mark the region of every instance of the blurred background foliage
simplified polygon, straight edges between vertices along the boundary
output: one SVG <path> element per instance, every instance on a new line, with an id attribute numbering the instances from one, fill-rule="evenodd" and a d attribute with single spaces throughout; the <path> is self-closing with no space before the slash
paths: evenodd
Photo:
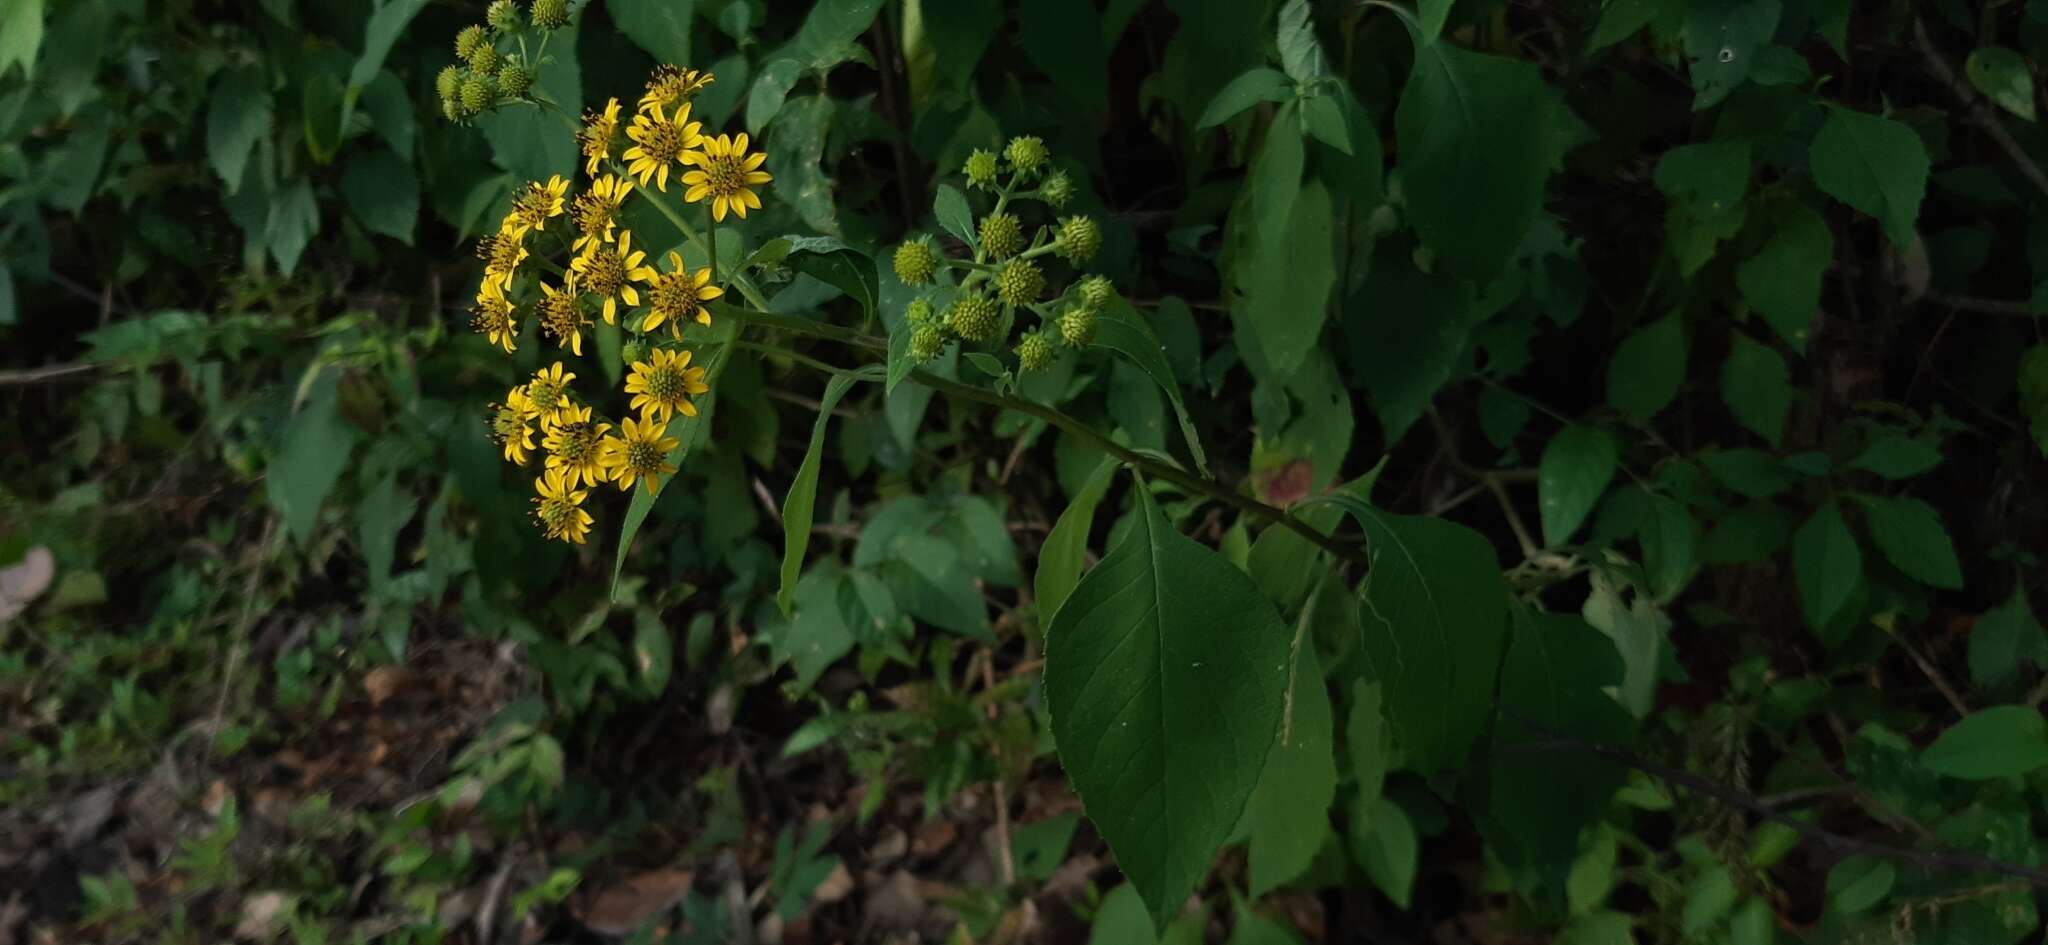
<path id="1" fill-rule="evenodd" d="M 1316 802 L 1259 802 L 1189 910 L 1158 931 L 1085 820 L 1054 757 L 1041 687 L 1041 545 L 1077 562 L 1127 533 L 1138 505 L 1091 446 L 1022 414 L 985 411 L 914 387 L 856 391 L 837 406 L 794 617 L 775 608 L 782 495 L 802 458 L 825 385 L 787 357 L 737 358 L 719 383 L 715 435 L 663 492 L 612 595 L 610 530 L 586 550 L 545 543 L 526 519 L 526 479 L 500 464 L 480 407 L 539 365 L 537 343 L 508 361 L 465 328 L 475 239 L 527 179 L 577 172 L 575 145 L 551 112 L 508 107 L 467 126 L 442 119 L 432 81 L 483 4 L 416 0 L 0 0 L 0 597 L 0 941 L 1225 941 L 2019 941 L 2038 937 L 2047 644 L 2035 612 L 2048 519 L 2048 358 L 2040 329 L 2048 277 L 2037 67 L 2048 55 L 2048 4 L 1951 0 L 1433 0 L 1415 22 L 1376 4 L 1226 0 L 613 0 L 580 4 L 538 86 L 567 113 L 633 94 L 656 62 L 715 70 L 697 114 L 765 142 L 774 200 L 737 230 L 747 246 L 798 233 L 836 237 L 872 259 L 935 222 L 932 200 L 972 149 L 1038 134 L 1081 186 L 1074 207 L 1103 221 L 1102 270 L 1157 332 L 1176 391 L 1121 360 L 1082 358 L 1026 389 L 1135 447 L 1181 455 L 1182 408 L 1222 481 L 1281 506 L 1366 476 L 1379 507 L 1461 521 L 1489 539 L 1526 603 L 1567 615 L 1605 745 L 1628 745 L 1603 794 L 1531 791 L 1566 762 L 1487 759 L 1465 780 L 1382 756 L 1378 689 L 1357 686 L 1359 599 L 1315 578 L 1313 549 L 1196 495 L 1166 496 L 1167 517 L 1246 568 L 1309 636 L 1321 759 L 1296 761 Z M 911 292 L 880 266 L 874 312 L 805 272 L 779 272 L 773 310 L 895 329 Z M 1110 527 L 1058 535 L 1063 509 L 1116 508 Z M 616 333 L 578 368 L 618 379 Z M 1511 709 L 1532 682 L 1510 665 L 1496 694 Z M 679 238 L 655 217 L 632 222 L 658 248 Z"/>

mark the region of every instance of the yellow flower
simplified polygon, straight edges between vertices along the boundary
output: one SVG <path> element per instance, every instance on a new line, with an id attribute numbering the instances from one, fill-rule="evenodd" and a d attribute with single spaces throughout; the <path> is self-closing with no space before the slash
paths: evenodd
<path id="1" fill-rule="evenodd" d="M 736 136 L 704 137 L 701 150 L 688 152 L 683 157 L 684 162 L 698 168 L 682 174 L 682 182 L 689 186 L 684 200 L 694 203 L 711 198 L 713 220 L 723 222 L 728 210 L 744 220 L 748 208 L 759 209 L 762 205 L 753 188 L 772 181 L 771 175 L 758 169 L 765 161 L 765 153 L 747 154 L 748 135 L 741 133 Z"/>
<path id="2" fill-rule="evenodd" d="M 679 253 L 671 250 L 667 255 L 668 271 L 660 273 L 649 281 L 649 309 L 640 331 L 652 331 L 666 321 L 670 323 L 672 333 L 679 339 L 683 323 L 693 320 L 704 325 L 711 325 L 711 316 L 704 303 L 722 296 L 724 292 L 721 288 L 709 285 L 711 274 L 709 267 L 700 268 L 693 275 L 685 268 Z"/>
<path id="3" fill-rule="evenodd" d="M 484 334 L 492 345 L 500 347 L 508 354 L 515 351 L 518 323 L 514 316 L 514 306 L 503 294 L 503 290 L 498 283 L 487 279 L 480 287 L 472 308 L 472 327 L 477 331 Z"/>
<path id="4" fill-rule="evenodd" d="M 642 482 L 650 496 L 658 490 L 656 476 L 675 474 L 676 467 L 665 462 L 666 455 L 677 447 L 680 438 L 664 436 L 666 423 L 647 418 L 637 421 L 629 417 L 621 423 L 622 437 L 607 437 L 606 462 L 621 491 L 630 491 L 636 480 Z"/>
<path id="5" fill-rule="evenodd" d="M 491 424 L 491 437 L 502 446 L 506 461 L 524 465 L 534 445 L 532 424 L 538 417 L 538 411 L 521 387 L 514 387 L 509 391 L 505 402 L 492 405 Z"/>
<path id="6" fill-rule="evenodd" d="M 684 70 L 670 64 L 662 64 L 655 68 L 646 85 L 646 90 L 639 102 L 639 111 L 671 108 L 680 103 L 686 103 L 714 81 L 712 73 L 695 70 Z"/>
<path id="7" fill-rule="evenodd" d="M 570 215 L 579 233 L 572 247 L 577 254 L 587 252 L 593 244 L 612 241 L 618 211 L 634 186 L 631 181 L 608 174 L 596 179 L 589 189 L 577 195 L 571 204 Z"/>
<path id="8" fill-rule="evenodd" d="M 573 274 L 564 280 L 563 287 L 559 290 L 542 281 L 540 285 L 543 296 L 536 306 L 541 331 L 554 338 L 559 346 L 570 348 L 576 355 L 581 356 L 582 329 L 592 323 L 579 305 L 577 288 Z"/>
<path id="9" fill-rule="evenodd" d="M 543 476 L 535 480 L 538 495 L 533 499 L 535 518 L 547 537 L 577 544 L 585 543 L 594 518 L 580 506 L 589 493 L 585 490 L 577 489 L 574 476 L 558 469 L 544 470 Z"/>
<path id="10" fill-rule="evenodd" d="M 586 159 L 585 169 L 588 175 L 595 177 L 602 161 L 608 159 L 618 131 L 618 116 L 620 104 L 615 97 L 609 99 L 602 113 L 586 111 L 584 127 L 577 133 L 581 151 Z"/>
<path id="11" fill-rule="evenodd" d="M 688 121 L 691 106 L 685 102 L 670 120 L 661 105 L 657 104 L 636 114 L 626 134 L 636 144 L 624 152 L 623 157 L 628 163 L 628 172 L 637 178 L 644 188 L 652 178 L 660 190 L 665 191 L 671 165 L 684 162 L 691 149 L 708 140 L 700 133 L 701 123 Z"/>
<path id="12" fill-rule="evenodd" d="M 517 269 L 527 257 L 528 253 L 520 238 L 500 232 L 487 235 L 479 240 L 477 248 L 478 256 L 485 260 L 485 284 L 497 284 L 501 290 L 508 288 Z"/>
<path id="13" fill-rule="evenodd" d="M 604 445 L 611 424 L 591 421 L 591 407 L 571 404 L 563 407 L 551 422 L 544 418 L 542 425 L 543 436 L 542 445 L 548 452 L 546 463 L 549 470 L 560 469 L 570 474 L 572 483 L 579 478 L 587 485 L 594 486 L 610 478 L 610 472 L 605 463 L 606 452 Z"/>
<path id="14" fill-rule="evenodd" d="M 542 228 L 547 220 L 564 213 L 564 197 L 569 183 L 559 175 L 552 175 L 547 182 L 530 181 L 514 201 L 513 208 L 501 224 L 501 233 L 522 240 L 526 233 Z"/>
<path id="15" fill-rule="evenodd" d="M 583 254 L 572 259 L 569 269 L 585 290 L 603 298 L 602 314 L 607 324 L 616 324 L 617 304 L 622 301 L 628 306 L 640 305 L 638 292 L 632 282 L 648 283 L 658 276 L 654 267 L 642 265 L 646 254 L 631 249 L 631 231 L 621 231 L 615 244 L 592 244 Z"/>
<path id="16" fill-rule="evenodd" d="M 569 393 L 569 384 L 577 376 L 573 373 L 565 373 L 562 362 L 556 361 L 550 367 L 538 370 L 524 389 L 525 395 L 541 420 L 545 429 L 549 421 L 573 406 Z"/>
<path id="17" fill-rule="evenodd" d="M 686 417 L 696 417 L 698 412 L 690 398 L 708 392 L 704 367 L 690 367 L 693 352 L 656 349 L 649 353 L 648 360 L 634 363 L 625 384 L 624 391 L 634 395 L 629 408 L 640 412 L 643 418 L 657 420 L 665 425 L 677 412 Z"/>

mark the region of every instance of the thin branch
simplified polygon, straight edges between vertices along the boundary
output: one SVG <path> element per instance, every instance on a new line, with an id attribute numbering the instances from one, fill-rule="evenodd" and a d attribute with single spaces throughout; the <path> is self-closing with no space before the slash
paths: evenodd
<path id="1" fill-rule="evenodd" d="M 73 378 L 100 370 L 104 365 L 97 363 L 75 363 L 54 365 L 30 369 L 0 371 L 0 387 L 9 386 L 23 386 Z"/>
<path id="2" fill-rule="evenodd" d="M 2040 318 L 2048 312 L 2028 301 L 2015 301 L 1987 299 L 1930 292 L 1924 296 L 1927 301 L 1961 311 L 1992 315 L 2026 318 Z"/>
<path id="3" fill-rule="evenodd" d="M 1531 720 L 1510 715 L 1520 723 L 1546 736 L 1545 740 L 1520 743 L 1508 746 L 1511 751 L 1571 751 L 1598 756 L 1644 773 L 1669 784 L 1780 823 L 1832 853 L 1844 856 L 1857 854 L 1884 858 L 1933 870 L 1964 872 L 1987 872 L 2020 879 L 2048 889 L 2048 871 L 1948 848 L 1915 850 L 1839 834 L 1778 810 L 1756 797 L 1685 770 L 1653 762 L 1619 746 L 1562 736 Z"/>
<path id="4" fill-rule="evenodd" d="M 1968 110 L 1972 119 L 2005 151 L 2019 169 L 2044 195 L 2048 195 L 2048 176 L 2003 126 L 1994 108 L 1986 102 L 1963 77 L 1958 75 L 1948 61 L 1933 44 L 1921 19 L 1916 15 L 1913 26 L 1915 43 L 1920 51 L 1928 69 L 1941 83 L 1947 86 Z"/>

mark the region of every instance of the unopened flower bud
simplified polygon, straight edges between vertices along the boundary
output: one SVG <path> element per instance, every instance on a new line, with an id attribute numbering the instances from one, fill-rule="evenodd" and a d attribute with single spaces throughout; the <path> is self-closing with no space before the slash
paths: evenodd
<path id="1" fill-rule="evenodd" d="M 1050 366 L 1054 357 L 1053 346 L 1043 333 L 1033 332 L 1023 337 L 1015 350 L 1023 371 L 1040 371 Z"/>
<path id="2" fill-rule="evenodd" d="M 964 171 L 971 186 L 991 187 L 995 185 L 997 174 L 997 159 L 994 153 L 976 148 L 967 158 L 964 165 Z"/>
<path id="3" fill-rule="evenodd" d="M 997 272 L 995 279 L 999 295 L 1003 302 L 1012 306 L 1023 306 L 1038 300 L 1044 292 L 1045 278 L 1036 265 L 1026 259 L 1013 259 L 1002 266 Z"/>
<path id="4" fill-rule="evenodd" d="M 440 98 L 445 101 L 459 97 L 462 77 L 460 69 L 452 64 L 443 68 L 436 76 L 436 90 Z"/>
<path id="5" fill-rule="evenodd" d="M 1098 275 L 1092 275 L 1080 281 L 1079 292 L 1084 306 L 1092 312 L 1102 309 L 1114 296 L 1114 288 L 1106 277 Z"/>
<path id="6" fill-rule="evenodd" d="M 534 25 L 544 30 L 556 30 L 568 25 L 569 13 L 567 0 L 533 0 L 530 9 L 530 16 Z"/>
<path id="7" fill-rule="evenodd" d="M 1054 171 L 1046 179 L 1039 189 L 1040 197 L 1048 204 L 1055 208 L 1063 208 L 1075 195 L 1076 189 L 1070 177 L 1063 171 Z"/>
<path id="8" fill-rule="evenodd" d="M 922 324 L 934 322 L 934 314 L 933 307 L 929 300 L 921 297 L 912 300 L 906 307 L 905 312 L 906 320 L 913 324 Z"/>
<path id="9" fill-rule="evenodd" d="M 1021 226 L 1016 216 L 1007 212 L 994 212 L 982 218 L 978 227 L 980 242 L 990 257 L 997 259 L 1005 259 L 1023 250 L 1023 236 Z"/>
<path id="10" fill-rule="evenodd" d="M 486 21 L 491 30 L 501 35 L 505 35 L 517 32 L 523 24 L 516 3 L 511 0 L 494 0 L 487 8 Z"/>
<path id="11" fill-rule="evenodd" d="M 995 301 L 985 296 L 970 294 L 957 297 L 948 309 L 946 326 L 954 335 L 969 341 L 984 341 L 993 337 L 998 327 L 999 311 Z"/>
<path id="12" fill-rule="evenodd" d="M 920 363 L 930 362 L 941 354 L 946 340 L 944 333 L 938 325 L 930 323 L 918 324 L 913 331 L 909 346 L 909 353 L 912 359 Z"/>
<path id="13" fill-rule="evenodd" d="M 497 73 L 497 81 L 499 90 L 506 99 L 525 99 L 534 78 L 532 71 L 517 63 L 508 61 L 500 67 Z"/>
<path id="14" fill-rule="evenodd" d="M 1062 339 L 1067 345 L 1077 348 L 1085 347 L 1092 342 L 1095 332 L 1096 320 L 1094 312 L 1088 309 L 1079 307 L 1071 307 L 1062 314 L 1059 320 L 1059 328 Z"/>
<path id="15" fill-rule="evenodd" d="M 1011 139 L 1005 150 L 1005 156 L 1016 171 L 1027 178 L 1033 176 L 1043 169 L 1049 159 L 1049 153 L 1041 138 L 1034 136 L 1018 136 Z"/>
<path id="16" fill-rule="evenodd" d="M 893 258 L 893 267 L 898 279 L 908 285 L 919 286 L 930 283 L 935 275 L 937 261 L 936 256 L 929 242 L 921 237 L 904 243 L 897 248 Z"/>
<path id="17" fill-rule="evenodd" d="M 455 39 L 455 50 L 457 58 L 466 62 L 472 57 L 480 46 L 488 45 L 488 39 L 482 26 L 472 25 L 460 30 Z"/>
<path id="18" fill-rule="evenodd" d="M 481 75 L 472 74 L 463 81 L 460 98 L 460 105 L 465 116 L 473 116 L 487 110 L 494 102 L 494 84 Z"/>
<path id="19" fill-rule="evenodd" d="M 1101 247 L 1101 231 L 1091 217 L 1077 215 L 1065 218 L 1060 224 L 1054 244 L 1054 253 L 1077 265 L 1085 262 L 1094 256 Z"/>

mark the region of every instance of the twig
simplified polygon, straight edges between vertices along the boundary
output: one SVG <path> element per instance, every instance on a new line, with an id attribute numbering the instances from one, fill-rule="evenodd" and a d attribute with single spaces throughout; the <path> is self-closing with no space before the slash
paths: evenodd
<path id="1" fill-rule="evenodd" d="M 1001 766 L 999 763 L 993 783 L 996 806 L 996 825 L 999 860 L 1003 884 L 1007 888 L 1015 883 L 1016 878 L 1008 810 L 1008 794 Z M 996 685 L 993 669 L 994 655 L 992 649 L 984 647 L 983 652 L 986 656 L 980 665 L 984 692 L 992 692 Z M 1001 713 L 997 705 L 992 702 L 986 708 L 986 716 L 993 721 Z"/>
<path id="2" fill-rule="evenodd" d="M 1485 475 L 1481 481 L 1493 493 L 1502 512 L 1519 545 L 1525 560 L 1535 560 L 1541 551 L 1539 546 L 1513 506 L 1513 502 L 1501 480 L 1491 475 Z"/>
<path id="3" fill-rule="evenodd" d="M 1994 109 L 1979 96 L 1969 83 L 1956 73 L 1947 60 L 1933 44 L 1921 19 L 1916 15 L 1913 26 L 1915 42 L 1930 72 L 1943 84 L 1948 87 L 1968 110 L 1972 119 L 2006 152 L 2025 177 L 2044 193 L 2048 195 L 2048 176 L 2003 126 Z"/>
<path id="4" fill-rule="evenodd" d="M 22 386 L 70 378 L 94 372 L 105 366 L 99 363 L 75 363 L 54 365 L 30 369 L 0 371 L 0 386 Z"/>
<path id="5" fill-rule="evenodd" d="M 1960 717 L 1970 715 L 1970 709 L 1940 671 L 1911 644 L 1902 634 L 1894 633 L 1892 638 L 1929 679 Z"/>
<path id="6" fill-rule="evenodd" d="M 752 479 L 753 491 L 776 525 L 780 526 L 782 522 L 782 517 L 779 507 L 763 481 L 757 476 Z"/>
<path id="7" fill-rule="evenodd" d="M 1835 833 L 1775 809 L 1756 797 L 1692 773 L 1645 759 L 1620 746 L 1566 737 L 1528 719 L 1509 715 L 1530 729 L 1546 736 L 1545 740 L 1518 743 L 1507 747 L 1519 751 L 1571 751 L 1600 756 L 1668 783 L 1784 825 L 1831 852 L 1842 855 L 1868 855 L 1916 865 L 1926 869 L 1965 872 L 1987 872 L 2022 879 L 2041 887 L 2048 887 L 2048 871 L 1948 848 L 1913 850 Z"/>
<path id="8" fill-rule="evenodd" d="M 231 635 L 231 648 L 222 675 L 211 717 L 211 727 L 215 735 L 219 732 L 229 692 L 248 646 L 247 635 L 254 618 L 260 580 L 268 560 L 278 521 L 276 515 L 272 514 L 266 518 L 264 529 L 256 547 L 256 559 L 249 571 L 243 587 L 243 605 Z"/>
<path id="9" fill-rule="evenodd" d="M 2048 315 L 2048 310 L 2036 306 L 2030 302 L 1987 299 L 1930 292 L 1923 297 L 1928 301 L 1962 311 L 2011 317 L 2038 318 Z"/>
<path id="10" fill-rule="evenodd" d="M 493 941 L 497 915 L 512 872 L 517 861 L 516 857 L 508 856 L 489 882 L 481 905 L 474 918 L 479 945 L 489 945 Z"/>

